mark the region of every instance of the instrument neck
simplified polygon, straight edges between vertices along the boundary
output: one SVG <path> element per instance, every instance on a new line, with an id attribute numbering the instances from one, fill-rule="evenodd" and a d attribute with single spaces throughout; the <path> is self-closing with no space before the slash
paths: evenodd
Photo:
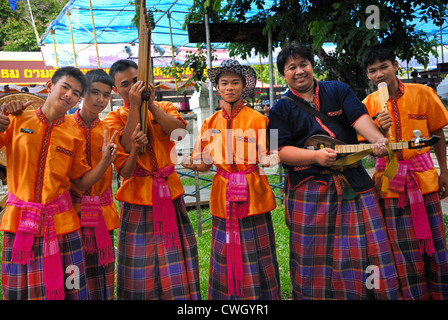
<path id="1" fill-rule="evenodd" d="M 335 149 L 339 154 L 343 154 L 359 152 L 372 148 L 374 144 L 354 144 L 352 145 L 337 145 L 336 144 Z M 389 143 L 388 147 L 392 150 L 397 150 L 406 149 L 408 146 L 408 142 L 391 142 L 393 143 Z"/>

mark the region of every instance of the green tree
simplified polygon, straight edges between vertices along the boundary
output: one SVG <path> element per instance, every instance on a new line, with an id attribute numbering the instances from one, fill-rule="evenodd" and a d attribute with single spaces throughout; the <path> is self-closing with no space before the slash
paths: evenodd
<path id="1" fill-rule="evenodd" d="M 415 58 L 418 62 L 427 65 L 430 53 L 436 54 L 435 47 L 436 43 L 434 39 L 428 39 L 426 34 L 415 27 L 420 15 L 422 20 L 434 22 L 437 26 L 442 23 L 447 11 L 447 4 L 443 1 L 373 1 L 369 0 L 353 1 L 340 1 L 330 2 L 322 0 L 305 1 L 289 0 L 275 1 L 271 8 L 264 8 L 265 0 L 239 0 L 223 2 L 219 0 L 195 0 L 185 21 L 185 26 L 189 23 L 203 23 L 206 9 L 211 23 L 234 22 L 262 22 L 266 24 L 263 32 L 266 36 L 269 29 L 273 36 L 273 49 L 293 40 L 298 41 L 311 46 L 321 64 L 326 70 L 325 78 L 337 80 L 350 84 L 360 98 L 364 98 L 370 88 L 360 62 L 363 51 L 368 47 L 379 42 L 387 43 L 394 48 L 399 58 L 405 61 Z M 246 43 L 229 43 L 230 55 L 248 56 L 253 48 L 259 54 L 268 55 L 267 39 L 256 39 Z M 324 42 L 335 43 L 335 50 L 327 53 L 323 47 Z M 261 10 L 251 18 L 246 17 L 248 10 L 255 7 Z M 375 5 L 377 16 L 367 10 L 370 5 Z"/>
<path id="2" fill-rule="evenodd" d="M 31 16 L 27 1 L 18 1 L 16 11 L 12 10 L 8 0 L 0 0 L 0 50 L 5 51 L 39 51 L 39 50 Z M 66 0 L 48 0 L 44 1 L 30 0 L 31 11 L 33 15 L 35 25 L 39 38 L 44 32 L 51 21 L 55 19 L 68 1 Z"/>

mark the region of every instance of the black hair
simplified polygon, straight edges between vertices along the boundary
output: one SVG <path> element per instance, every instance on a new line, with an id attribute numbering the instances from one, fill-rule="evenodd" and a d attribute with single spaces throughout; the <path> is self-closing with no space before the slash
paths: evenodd
<path id="1" fill-rule="evenodd" d="M 362 56 L 362 63 L 364 70 L 365 70 L 377 60 L 381 62 L 388 60 L 392 62 L 393 65 L 394 61 L 395 63 L 396 57 L 394 50 L 389 46 L 385 44 L 377 44 L 365 50 Z"/>
<path id="2" fill-rule="evenodd" d="M 51 79 L 52 83 L 55 84 L 59 81 L 62 77 L 67 76 L 73 77 L 75 79 L 80 83 L 82 88 L 82 92 L 81 95 L 83 96 L 86 90 L 87 86 L 85 77 L 83 73 L 77 68 L 70 66 L 66 66 L 68 67 L 62 67 L 56 70 Z"/>
<path id="3" fill-rule="evenodd" d="M 315 63 L 314 59 L 314 55 L 311 49 L 303 44 L 294 41 L 289 44 L 283 47 L 279 54 L 277 58 L 277 67 L 280 74 L 284 76 L 284 69 L 287 59 L 291 57 L 299 56 L 309 61 L 313 68 Z"/>
<path id="4" fill-rule="evenodd" d="M 95 82 L 99 82 L 104 84 L 110 86 L 111 90 L 114 86 L 114 83 L 109 75 L 102 69 L 92 69 L 85 74 L 86 81 L 87 83 L 87 87 L 91 85 L 91 84 Z"/>
<path id="5" fill-rule="evenodd" d="M 115 82 L 115 74 L 118 72 L 122 72 L 128 70 L 129 68 L 133 68 L 138 69 L 138 67 L 137 63 L 132 60 L 123 59 L 117 61 L 113 63 L 109 70 L 109 74 L 114 84 Z"/>

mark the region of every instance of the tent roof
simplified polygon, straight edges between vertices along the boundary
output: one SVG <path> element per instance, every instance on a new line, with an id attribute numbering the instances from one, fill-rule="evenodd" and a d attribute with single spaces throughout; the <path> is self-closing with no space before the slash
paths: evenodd
<path id="1" fill-rule="evenodd" d="M 79 66 L 84 67 L 94 64 L 97 60 L 94 56 L 94 45 L 93 28 L 94 26 L 98 46 L 104 46 L 100 50 L 102 67 L 107 67 L 111 64 L 107 61 L 128 57 L 123 49 L 129 43 L 133 52 L 137 52 L 138 42 L 138 33 L 137 28 L 132 26 L 132 20 L 135 15 L 135 7 L 132 1 L 126 0 L 69 0 L 57 18 L 50 23 L 39 42 L 47 65 L 56 65 L 56 61 L 53 46 L 57 47 L 57 57 L 61 63 L 73 64 L 73 51 L 82 52 L 87 63 L 78 62 Z M 188 30 L 183 30 L 182 26 L 189 9 L 192 5 L 193 0 L 146 0 L 147 10 L 153 13 L 155 26 L 151 34 L 151 41 L 154 46 L 169 46 L 189 48 L 195 48 L 197 44 L 188 42 Z M 448 47 L 448 17 L 441 28 L 430 22 L 426 23 L 417 18 L 415 22 L 416 28 L 426 33 L 431 40 L 435 38 L 439 44 L 441 31 L 446 50 Z M 212 43 L 213 49 L 226 49 L 226 43 Z M 259 9 L 255 8 L 247 13 L 246 17 L 250 17 L 258 13 Z M 265 0 L 265 7 L 270 8 L 275 0 Z M 93 22 L 90 12 L 90 2 L 92 6 Z M 73 41 L 76 46 L 76 51 L 72 47 L 72 33 Z M 166 56 L 172 52 L 169 48 Z M 134 43 L 137 47 L 131 47 Z"/>
<path id="2" fill-rule="evenodd" d="M 134 4 L 128 0 L 70 0 L 55 20 L 52 21 L 41 38 L 39 44 L 53 44 L 50 32 L 54 31 L 57 42 L 61 44 L 72 42 L 70 32 L 70 25 L 67 12 L 69 12 L 75 43 L 94 43 L 92 21 L 90 13 L 90 2 L 94 18 L 94 25 L 98 43 L 129 43 L 138 40 L 138 33 L 136 28 L 132 26 L 132 20 L 135 14 Z M 170 45 L 172 36 L 174 46 L 186 46 L 194 47 L 196 45 L 188 42 L 188 30 L 182 30 L 182 26 L 189 9 L 192 5 L 193 0 L 176 0 L 172 1 L 162 0 L 147 0 L 147 10 L 153 12 L 156 26 L 152 32 L 152 43 L 156 45 Z M 420 22 L 416 19 L 416 28 L 426 33 L 431 40 L 435 36 L 440 39 L 441 28 L 429 22 Z M 446 19 L 442 31 L 444 44 L 448 46 L 448 22 Z M 246 18 L 254 15 L 260 10 L 255 8 L 247 13 Z M 265 0 L 265 7 L 270 8 L 275 1 Z"/>
<path id="3" fill-rule="evenodd" d="M 94 25 L 97 43 L 125 43 L 138 42 L 138 35 L 137 28 L 132 26 L 132 20 L 135 15 L 135 5 L 128 0 L 91 0 L 94 24 L 92 21 L 89 0 L 70 0 L 63 9 L 56 19 L 52 21 L 39 41 L 40 45 L 53 43 L 51 31 L 53 31 L 58 44 L 71 44 L 70 22 L 75 43 L 94 43 L 93 30 Z M 146 0 L 147 12 L 153 12 L 155 26 L 151 34 L 151 42 L 155 45 L 171 45 L 171 34 L 174 46 L 197 47 L 195 43 L 189 43 L 187 30 L 183 30 L 182 27 L 189 9 L 192 5 L 193 0 L 176 0 L 172 1 L 160 0 Z M 250 16 L 256 14 L 259 10 L 254 10 L 247 15 Z M 273 1 L 266 1 L 266 7 L 271 6 Z M 69 22 L 67 11 L 71 17 Z"/>

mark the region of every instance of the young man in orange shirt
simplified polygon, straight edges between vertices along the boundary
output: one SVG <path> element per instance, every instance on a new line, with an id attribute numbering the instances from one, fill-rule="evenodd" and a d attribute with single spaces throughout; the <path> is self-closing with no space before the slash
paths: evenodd
<path id="1" fill-rule="evenodd" d="M 277 300 L 281 298 L 279 274 L 271 212 L 276 206 L 275 199 L 266 177 L 258 167 L 258 163 L 267 163 L 271 160 L 267 155 L 267 117 L 246 106 L 244 99 L 250 95 L 256 85 L 256 73 L 252 67 L 240 65 L 238 61 L 230 59 L 222 62 L 220 67 L 208 70 L 209 79 L 219 92 L 224 102 L 222 110 L 218 111 L 204 121 L 191 158 L 185 157 L 183 167 L 199 171 L 208 171 L 213 164 L 217 167 L 217 173 L 214 177 L 210 197 L 210 211 L 212 215 L 212 238 L 209 275 L 208 298 L 214 300 L 249 299 Z"/>
<path id="2" fill-rule="evenodd" d="M 75 106 L 84 94 L 85 88 L 85 77 L 79 69 L 71 67 L 64 67 L 56 71 L 46 86 L 48 95 L 44 105 L 36 110 L 18 110 L 13 107 L 18 104 L 10 103 L 2 106 L 2 120 L 10 123 L 0 135 L 0 146 L 6 146 L 8 194 L 7 208 L 1 222 L 1 229 L 4 233 L 2 271 L 2 286 L 4 299 L 88 299 L 84 266 L 83 248 L 80 230 L 80 220 L 72 204 L 69 191 L 72 185 L 81 190 L 86 191 L 101 177 L 116 157 L 117 147 L 113 142 L 114 138 L 104 140 L 102 147 L 102 158 L 93 169 L 88 165 L 84 153 L 78 150 L 85 150 L 86 145 L 82 132 L 73 127 L 66 117 L 66 112 Z"/>
<path id="3" fill-rule="evenodd" d="M 184 191 L 180 178 L 174 170 L 177 155 L 174 142 L 171 136 L 182 137 L 186 134 L 186 122 L 182 119 L 177 110 L 170 102 L 154 102 L 154 86 L 148 83 L 151 98 L 148 102 L 147 125 L 148 144 L 144 152 L 139 152 L 135 169 L 130 179 L 123 179 L 120 187 L 116 194 L 116 199 L 121 202 L 121 222 L 119 232 L 117 266 L 117 299 L 156 299 L 200 299 L 198 255 L 195 234 L 186 211 L 183 195 Z M 111 66 L 109 73 L 115 84 L 114 90 L 120 94 L 124 101 L 124 106 L 109 113 L 104 120 L 110 127 L 119 132 L 121 144 L 129 153 L 132 133 L 140 120 L 140 111 L 142 104 L 142 94 L 145 84 L 141 81 L 137 81 L 137 64 L 130 60 L 119 60 Z"/>
<path id="4" fill-rule="evenodd" d="M 448 123 L 448 112 L 432 88 L 420 84 L 410 83 L 402 83 L 396 76 L 398 65 L 394 51 L 388 46 L 380 44 L 366 50 L 361 61 L 368 77 L 376 87 L 382 82 L 386 82 L 389 95 L 386 112 L 382 110 L 378 90 L 368 96 L 363 101 L 372 117 L 377 116 L 379 128 L 387 138 L 391 138 L 397 142 L 402 140 L 409 141 L 414 138 L 413 130 L 419 130 L 422 137 L 428 138 L 433 135 L 438 135 L 442 139 L 433 147 L 437 158 L 440 172 L 435 168 L 431 158 L 429 148 L 398 150 L 394 156 L 398 162 L 398 169 L 394 178 L 389 181 L 384 175 L 387 159 L 377 157 L 375 173 L 373 177 L 378 193 L 393 251 L 401 288 L 404 299 L 448 299 L 448 265 L 444 223 L 440 200 L 448 195 L 448 174 L 446 154 L 446 143 L 443 129 Z"/>
<path id="5" fill-rule="evenodd" d="M 120 222 L 112 191 L 112 166 L 109 167 L 100 180 L 87 191 L 82 191 L 72 186 L 71 195 L 74 206 L 80 216 L 85 253 L 87 283 L 90 300 L 107 300 L 114 299 L 115 279 L 114 236 L 113 230 L 119 227 Z M 107 124 L 100 120 L 99 115 L 107 106 L 111 98 L 113 83 L 108 74 L 103 69 L 93 69 L 86 73 L 87 90 L 83 101 L 82 108 L 78 109 L 75 114 L 68 117 L 75 127 L 82 131 L 86 140 L 86 159 L 89 166 L 94 167 L 101 161 L 102 146 L 106 133 L 111 131 Z M 147 144 L 147 136 L 139 130 L 141 124 L 138 124 L 131 137 L 133 142 L 131 153 L 127 155 L 117 141 L 118 152 L 114 163 L 119 174 L 128 178 L 133 173 L 139 149 Z"/>

